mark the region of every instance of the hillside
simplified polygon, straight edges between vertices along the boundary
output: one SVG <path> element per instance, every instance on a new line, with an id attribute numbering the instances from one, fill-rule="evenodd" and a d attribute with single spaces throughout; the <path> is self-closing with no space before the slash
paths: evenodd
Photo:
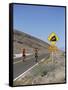
<path id="1" fill-rule="evenodd" d="M 48 50 L 48 48 L 49 44 L 41 40 L 30 35 L 20 31 L 14 30 L 13 35 L 13 45 L 14 53 L 20 53 L 22 49 L 22 48 L 26 48 L 27 52 L 32 52 L 34 48 L 38 48 L 39 50 L 43 50 L 47 52 Z"/>

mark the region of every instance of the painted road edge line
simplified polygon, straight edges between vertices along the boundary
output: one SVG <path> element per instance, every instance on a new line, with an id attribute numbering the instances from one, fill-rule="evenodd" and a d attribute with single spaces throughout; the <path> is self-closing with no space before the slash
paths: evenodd
<path id="1" fill-rule="evenodd" d="M 19 60 L 21 61 L 16 61 L 12 64 L 16 64 L 22 62 L 24 60 Z M 26 59 L 26 60 L 30 59 L 30 57 Z M 31 58 L 32 58 L 32 57 L 31 56 Z"/>
<path id="2" fill-rule="evenodd" d="M 19 60 L 21 61 L 17 61 L 12 64 L 16 64 L 23 61 L 24 60 Z"/>
<path id="3" fill-rule="evenodd" d="M 15 81 L 16 80 L 29 71 L 37 65 L 38 65 L 38 63 L 44 61 L 46 59 L 44 58 L 41 60 L 40 61 L 31 67 L 23 73 L 17 77 L 12 81 Z"/>
<path id="4" fill-rule="evenodd" d="M 22 57 L 22 53 L 18 54 L 14 54 L 15 58 L 14 56 L 14 59 Z M 26 56 L 29 56 L 33 54 L 34 53 L 26 53 Z"/>

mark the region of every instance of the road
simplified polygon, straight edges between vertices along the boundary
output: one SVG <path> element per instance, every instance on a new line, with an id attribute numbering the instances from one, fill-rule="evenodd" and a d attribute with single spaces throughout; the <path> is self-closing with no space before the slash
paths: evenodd
<path id="1" fill-rule="evenodd" d="M 35 59 L 33 55 L 31 56 L 27 56 L 25 62 L 22 61 L 22 58 L 15 59 L 13 62 L 13 79 L 14 79 L 23 73 L 37 63 L 36 61 L 35 63 Z M 39 61 L 43 59 L 43 58 L 47 59 L 48 56 L 49 58 L 50 54 L 48 52 L 47 54 L 43 54 L 39 55 L 38 60 Z"/>

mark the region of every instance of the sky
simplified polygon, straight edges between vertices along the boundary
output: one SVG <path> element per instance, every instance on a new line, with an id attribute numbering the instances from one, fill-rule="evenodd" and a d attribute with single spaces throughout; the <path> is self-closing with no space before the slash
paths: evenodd
<path id="1" fill-rule="evenodd" d="M 40 6 L 24 5 L 14 4 L 13 7 L 13 26 L 14 30 L 17 30 L 22 31 L 38 38 L 45 41 L 50 44 L 50 42 L 48 40 L 48 36 L 53 32 L 55 32 L 59 38 L 60 39 L 56 42 L 56 46 L 59 48 L 60 48 L 64 49 L 65 45 L 65 8 L 63 7 L 58 7 L 44 6 Z"/>

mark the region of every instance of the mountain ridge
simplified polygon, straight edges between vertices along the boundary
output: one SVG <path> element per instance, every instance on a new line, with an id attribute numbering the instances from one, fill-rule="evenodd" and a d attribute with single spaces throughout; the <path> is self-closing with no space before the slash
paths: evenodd
<path id="1" fill-rule="evenodd" d="M 43 50 L 48 48 L 49 44 L 46 42 L 35 37 L 26 33 L 16 30 L 13 31 L 13 35 L 14 47 L 15 51 L 18 51 L 15 49 L 19 49 L 18 50 L 25 47 L 28 48 L 34 48 L 43 49 Z"/>

